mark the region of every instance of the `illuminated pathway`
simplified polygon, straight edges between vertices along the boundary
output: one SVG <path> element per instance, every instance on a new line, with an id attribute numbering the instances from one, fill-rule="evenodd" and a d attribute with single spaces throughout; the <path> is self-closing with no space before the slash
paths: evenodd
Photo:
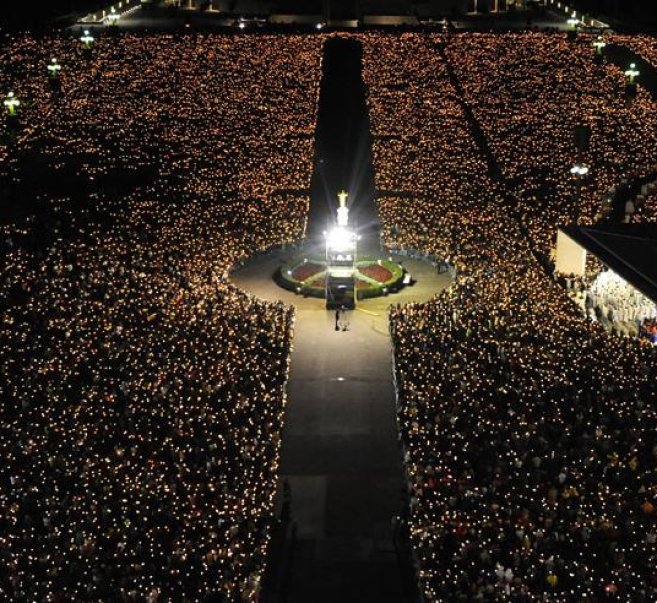
<path id="1" fill-rule="evenodd" d="M 297 525 L 297 539 L 288 562 L 286 597 L 266 597 L 267 601 L 288 601 L 292 603 L 376 603 L 413 601 L 405 555 L 399 563 L 392 536 L 391 519 L 401 511 L 404 484 L 399 443 L 397 437 L 387 310 L 390 303 L 427 300 L 449 283 L 449 278 L 427 263 L 401 259 L 419 283 L 393 296 L 360 302 L 347 332 L 334 331 L 334 314 L 325 310 L 323 300 L 299 297 L 278 288 L 270 277 L 286 256 L 282 255 L 256 260 L 233 275 L 238 286 L 265 299 L 280 299 L 298 307 L 282 451 L 281 473 L 291 484 L 291 517 Z M 363 90 L 355 93 L 348 81 L 351 75 L 360 81 L 360 61 L 354 43 L 328 42 L 335 47 L 326 56 L 318 130 L 318 149 L 324 160 L 314 182 L 310 232 L 318 232 L 326 222 L 328 200 L 341 185 L 341 172 L 356 200 L 352 213 L 359 215 L 360 225 L 370 222 L 362 246 L 376 252 L 378 239 L 369 162 L 369 134 L 357 123 L 365 108 Z M 326 141 L 335 119 L 348 123 L 351 114 L 352 132 L 337 131 L 332 143 Z M 334 70 L 341 75 L 339 96 L 327 94 Z M 354 162 L 351 167 L 343 152 Z"/>

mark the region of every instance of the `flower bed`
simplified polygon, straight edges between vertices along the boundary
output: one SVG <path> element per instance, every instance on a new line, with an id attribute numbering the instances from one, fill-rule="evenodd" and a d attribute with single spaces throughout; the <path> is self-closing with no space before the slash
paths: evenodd
<path id="1" fill-rule="evenodd" d="M 399 265 L 385 259 L 366 257 L 357 262 L 357 271 L 355 275 L 355 284 L 359 299 L 366 299 L 397 291 L 403 277 L 403 268 Z M 282 288 L 316 297 L 324 297 L 326 285 L 325 264 L 318 258 L 312 258 L 304 261 L 300 259 L 296 261 L 291 262 L 276 272 L 275 279 Z"/>
<path id="2" fill-rule="evenodd" d="M 294 280 L 299 282 L 303 282 L 315 275 L 325 270 L 324 266 L 312 262 L 308 262 L 297 266 L 293 270 L 291 275 Z"/>
<path id="3" fill-rule="evenodd" d="M 325 290 L 326 286 L 326 280 L 324 277 L 320 277 L 311 281 L 311 282 L 307 284 L 313 289 L 319 289 L 323 291 Z"/>
<path id="4" fill-rule="evenodd" d="M 376 264 L 370 264 L 372 265 L 365 266 L 359 269 L 360 273 L 380 283 L 385 283 L 393 279 L 393 273 L 387 268 L 383 266 Z"/>

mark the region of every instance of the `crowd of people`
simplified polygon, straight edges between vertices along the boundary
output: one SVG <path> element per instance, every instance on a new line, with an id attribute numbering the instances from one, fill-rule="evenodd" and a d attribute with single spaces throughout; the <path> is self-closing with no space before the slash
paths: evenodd
<path id="1" fill-rule="evenodd" d="M 76 38 L 19 39 L 2 49 L 0 88 L 13 90 L 22 103 L 14 123 L 1 119 L 0 178 L 43 195 L 42 212 L 3 225 L 0 240 L 2 327 L 0 331 L 0 482 L 0 599 L 8 601 L 200 601 L 209 592 L 230 601 L 258 601 L 272 516 L 294 316 L 292 308 L 252 298 L 231 284 L 227 273 L 236 262 L 254 252 L 301 238 L 305 230 L 321 57 L 321 40 L 295 36 L 163 35 L 100 37 L 86 54 Z M 62 65 L 60 91 L 49 83 L 46 66 L 55 54 Z M 35 165 L 41 182 L 29 182 Z M 85 191 L 74 201 L 71 191 Z"/>
<path id="2" fill-rule="evenodd" d="M 510 188 L 512 210 L 516 212 L 538 251 L 548 258 L 554 244 L 556 225 L 579 222 L 589 224 L 600 218 L 608 192 L 623 182 L 638 178 L 654 171 L 656 164 L 657 106 L 646 89 L 640 87 L 635 99 L 629 101 L 625 94 L 625 77 L 622 69 L 608 61 L 599 63 L 594 60 L 593 36 L 581 35 L 574 41 L 561 36 L 527 32 L 502 36 L 482 34 L 456 37 L 446 48 L 445 52 L 455 71 L 463 91 L 463 100 L 471 107 Z M 590 171 L 584 176 L 570 173 L 574 165 L 587 166 Z"/>
<path id="3" fill-rule="evenodd" d="M 585 292 L 585 307 L 593 312 L 592 318 L 603 316 L 607 317 L 612 322 L 636 323 L 637 329 L 642 323 L 657 318 L 657 308 L 653 302 L 617 274 L 610 270 L 605 270 L 600 272 Z"/>
<path id="4" fill-rule="evenodd" d="M 231 265 L 257 250 L 300 239 L 305 232 L 323 36 L 161 35 L 101 37 L 85 52 L 76 38 L 19 39 L 1 49 L 0 86 L 22 99 L 18 118 L 0 120 L 0 179 L 19 184 L 35 172 L 40 176 L 29 188 L 42 198 L 49 222 L 34 214 L 1 226 L 0 449 L 5 460 L 0 470 L 0 596 L 10 601 L 197 601 L 212 591 L 231 601 L 258 601 L 275 490 L 294 314 L 284 305 L 256 300 L 229 283 Z M 390 315 L 401 434 L 410 489 L 410 530 L 426 601 L 654 601 L 657 597 L 656 350 L 648 341 L 614 336 L 586 317 L 538 259 L 549 257 L 557 223 L 595 220 L 603 195 L 621 180 L 650 173 L 657 162 L 655 104 L 641 88 L 631 104 L 623 97 L 623 73 L 613 65 L 594 63 L 590 38 L 535 33 L 456 35 L 349 33 L 362 42 L 383 240 L 388 249 L 418 250 L 447 261 L 457 272 L 452 286 L 429 303 L 393 308 Z M 63 66 L 58 87 L 50 83 L 45 67 L 55 54 Z M 590 127 L 590 145 L 578 153 L 574 143 L 576 126 Z M 574 183 L 569 168 L 578 161 L 590 167 L 588 180 Z"/>
<path id="5" fill-rule="evenodd" d="M 637 104 L 627 106 L 622 98 L 622 75 L 611 66 L 595 67 L 587 44 L 570 46 L 561 34 L 529 34 L 488 36 L 364 35 L 364 66 L 374 138 L 375 171 L 385 243 L 392 248 L 422 249 L 447 258 L 458 269 L 452 286 L 428 303 L 393 308 L 390 317 L 398 395 L 398 414 L 410 487 L 410 529 L 418 560 L 422 592 L 426 601 L 651 601 L 657 597 L 655 496 L 656 420 L 655 398 L 656 354 L 647 341 L 614 336 L 586 318 L 538 258 L 552 246 L 556 223 L 568 217 L 568 168 L 575 159 L 572 126 L 581 118 L 592 118 L 591 152 L 586 158 L 594 180 L 584 186 L 579 210 L 584 221 L 594 219 L 595 194 L 608 188 L 626 170 L 644 170 L 654 163 L 654 148 L 639 139 L 639 131 L 652 141 L 654 116 L 646 113 L 652 102 L 640 91 Z M 497 179 L 467 112 L 469 106 L 503 175 Z M 634 122 L 644 113 L 648 123 L 635 134 L 616 113 Z M 552 193 L 536 190 L 547 181 Z"/>

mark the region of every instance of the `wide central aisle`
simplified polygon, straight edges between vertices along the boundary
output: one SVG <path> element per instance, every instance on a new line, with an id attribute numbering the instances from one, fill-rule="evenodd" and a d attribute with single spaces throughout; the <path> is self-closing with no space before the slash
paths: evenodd
<path id="1" fill-rule="evenodd" d="M 391 520 L 401 510 L 403 481 L 400 450 L 396 436 L 390 347 L 385 315 L 372 316 L 362 313 L 350 320 L 350 330 L 335 332 L 333 315 L 323 310 L 323 300 L 311 300 L 318 308 L 298 307 L 282 456 L 281 474 L 288 478 L 291 488 L 291 516 L 297 525 L 297 543 L 294 550 L 288 595 L 291 601 L 404 601 L 397 558 L 393 544 Z"/>
<path id="2" fill-rule="evenodd" d="M 264 299 L 279 300 L 296 307 L 295 333 L 282 444 L 279 493 L 281 499 L 289 498 L 289 517 L 286 543 L 274 543 L 270 556 L 273 585 L 263 593 L 266 603 L 414 603 L 417 594 L 407 546 L 394 536 L 393 518 L 402 512 L 405 502 L 405 481 L 396 424 L 391 343 L 387 327 L 389 304 L 427 301 L 451 281 L 429 263 L 399 257 L 418 283 L 393 295 L 358 302 L 357 310 L 347 312 L 348 329 L 335 331 L 335 313 L 325 310 L 325 300 L 298 296 L 277 287 L 271 278 L 274 271 L 300 251 L 294 251 L 252 260 L 232 275 L 237 286 Z M 371 157 L 371 141 L 363 81 L 360 43 L 354 39 L 332 38 L 325 45 L 316 137 L 316 162 L 312 185 L 306 254 L 321 253 L 328 217 L 334 215 L 338 191 L 344 187 L 349 193 L 350 217 L 362 238 L 358 243 L 358 255 L 379 256 L 379 229 Z M 289 495 L 282 494 L 285 479 L 289 485 Z"/>

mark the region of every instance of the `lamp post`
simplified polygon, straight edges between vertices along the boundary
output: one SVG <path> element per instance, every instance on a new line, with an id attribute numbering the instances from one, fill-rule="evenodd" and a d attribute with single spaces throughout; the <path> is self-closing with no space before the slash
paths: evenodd
<path id="1" fill-rule="evenodd" d="M 52 58 L 50 63 L 47 67 L 48 72 L 51 79 L 57 79 L 62 68 L 58 62 L 56 58 Z"/>
<path id="2" fill-rule="evenodd" d="M 84 34 L 80 39 L 80 40 L 83 44 L 85 49 L 90 50 L 94 42 L 94 37 L 90 34 L 89 30 L 84 30 Z"/>
<path id="3" fill-rule="evenodd" d="M 600 65 L 604 63 L 604 56 L 603 52 L 607 44 L 602 37 L 603 36 L 599 36 L 592 42 L 592 46 L 595 48 L 594 61 L 595 64 Z"/>
<path id="4" fill-rule="evenodd" d="M 17 114 L 17 110 L 20 105 L 20 101 L 15 96 L 13 91 L 9 91 L 3 103 L 7 110 L 8 115 L 11 117 L 15 117 Z"/>
<path id="5" fill-rule="evenodd" d="M 640 75 L 640 71 L 636 67 L 636 63 L 631 63 L 629 69 L 625 71 L 625 75 L 627 78 L 627 85 L 636 85 L 636 78 Z"/>
<path id="6" fill-rule="evenodd" d="M 602 37 L 603 36 L 598 36 L 598 37 L 593 43 L 594 48 L 595 46 L 596 51 L 596 55 L 601 56 L 603 55 L 603 51 L 607 44 L 606 43 Z"/>
<path id="7" fill-rule="evenodd" d="M 637 90 L 637 82 L 636 80 L 640 74 L 639 70 L 636 67 L 636 63 L 631 63 L 629 69 L 624 72 L 626 79 L 626 93 L 628 97 L 635 97 Z"/>
<path id="8" fill-rule="evenodd" d="M 357 247 L 357 233 L 349 227 L 349 210 L 346 203 L 348 195 L 344 190 L 338 194 L 339 200 L 335 224 L 333 228 L 324 233 L 326 238 L 326 277 L 325 284 L 326 306 L 328 310 L 343 306 L 355 307 L 357 294 L 355 284 L 355 274 Z"/>
<path id="9" fill-rule="evenodd" d="M 577 195 L 575 205 L 575 223 L 578 224 L 580 223 L 580 211 L 582 186 L 583 180 L 590 171 L 588 167 L 577 163 L 570 169 L 570 173 L 576 178 L 577 184 Z"/>

